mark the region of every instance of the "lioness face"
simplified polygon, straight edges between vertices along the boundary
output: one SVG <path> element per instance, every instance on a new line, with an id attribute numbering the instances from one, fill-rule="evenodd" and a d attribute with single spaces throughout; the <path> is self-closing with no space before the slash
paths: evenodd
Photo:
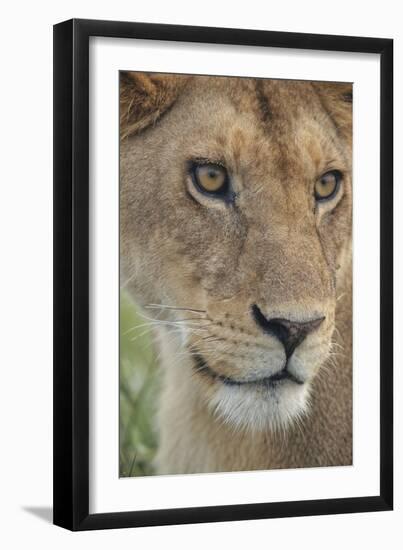
<path id="1" fill-rule="evenodd" d="M 164 326 L 178 334 L 192 359 L 190 367 L 195 390 L 205 398 L 212 410 L 228 423 L 257 430 L 284 426 L 307 410 L 312 381 L 331 353 L 338 289 L 342 278 L 350 268 L 351 220 L 351 107 L 345 86 L 324 88 L 312 83 L 247 79 L 194 77 L 157 123 L 126 139 L 122 144 L 121 247 L 123 273 L 133 294 L 154 317 L 166 321 Z"/>

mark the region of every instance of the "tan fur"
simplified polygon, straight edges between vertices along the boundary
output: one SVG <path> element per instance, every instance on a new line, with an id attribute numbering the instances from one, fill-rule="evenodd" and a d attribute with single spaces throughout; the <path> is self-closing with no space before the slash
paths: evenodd
<path id="1" fill-rule="evenodd" d="M 172 104 L 180 91 L 186 83 L 188 77 L 181 77 L 177 76 L 172 78 L 156 74 L 149 75 L 142 73 L 135 73 L 122 71 L 120 75 L 121 90 L 120 97 L 120 117 L 121 137 L 124 138 L 131 134 L 139 131 L 156 121 Z"/>
<path id="2" fill-rule="evenodd" d="M 156 332 L 161 350 L 162 395 L 159 410 L 160 445 L 156 462 L 158 473 L 208 472 L 352 464 L 351 287 L 351 85 L 211 77 L 182 77 L 128 73 L 121 76 L 121 262 L 122 282 L 148 316 L 160 321 Z M 266 316 L 304 321 L 323 315 L 326 321 L 293 352 L 289 368 L 306 380 L 302 387 L 288 381 L 271 390 L 254 387 L 230 387 L 198 370 L 192 350 L 199 351 L 218 375 L 244 381 L 274 374 L 284 360 L 284 351 L 278 340 L 262 332 L 251 315 L 251 305 L 257 304 Z M 199 194 L 192 185 L 187 166 L 190 159 L 204 159 L 226 165 L 236 194 L 234 206 Z M 312 189 L 318 176 L 335 168 L 343 173 L 342 191 L 334 203 L 315 205 Z M 162 306 L 178 307 L 196 311 L 176 310 Z"/>

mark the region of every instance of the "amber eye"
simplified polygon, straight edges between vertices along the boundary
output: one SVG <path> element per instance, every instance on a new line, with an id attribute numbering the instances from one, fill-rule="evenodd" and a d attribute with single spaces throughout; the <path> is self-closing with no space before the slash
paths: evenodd
<path id="1" fill-rule="evenodd" d="M 222 166 L 218 164 L 208 163 L 203 164 L 195 164 L 192 169 L 192 173 L 194 181 L 201 191 L 212 194 L 225 194 L 228 190 L 228 175 L 226 169 Z"/>
<path id="2" fill-rule="evenodd" d="M 335 196 L 340 186 L 342 175 L 340 171 L 334 170 L 325 173 L 316 181 L 314 191 L 316 200 L 319 201 L 327 200 Z"/>

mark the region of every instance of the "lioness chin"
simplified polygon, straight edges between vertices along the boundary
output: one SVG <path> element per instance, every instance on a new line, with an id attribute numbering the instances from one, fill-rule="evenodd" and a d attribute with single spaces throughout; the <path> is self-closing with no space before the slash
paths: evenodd
<path id="1" fill-rule="evenodd" d="M 160 444 L 156 462 L 159 473 L 180 473 L 341 464 L 351 464 L 351 224 L 352 202 L 351 171 L 351 85 L 219 77 L 194 77 L 121 73 L 121 269 L 125 286 L 157 327 L 163 384 L 159 413 Z"/>

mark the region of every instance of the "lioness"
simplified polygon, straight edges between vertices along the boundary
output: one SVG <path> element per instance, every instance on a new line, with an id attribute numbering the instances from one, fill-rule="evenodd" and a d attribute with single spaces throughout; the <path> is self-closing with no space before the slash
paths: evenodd
<path id="1" fill-rule="evenodd" d="M 154 321 L 159 340 L 163 386 L 158 415 L 160 442 L 156 460 L 157 473 L 184 473 L 343 465 L 352 463 L 351 281 L 352 155 L 352 87 L 348 84 L 219 77 L 193 77 L 121 72 L 121 270 L 124 284 L 148 317 Z"/>

